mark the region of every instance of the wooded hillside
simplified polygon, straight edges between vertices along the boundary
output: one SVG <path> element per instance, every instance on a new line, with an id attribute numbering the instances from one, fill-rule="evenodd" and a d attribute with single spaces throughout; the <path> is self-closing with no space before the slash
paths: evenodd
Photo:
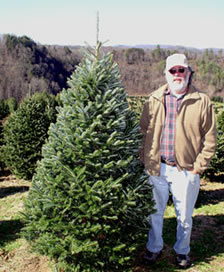
<path id="1" fill-rule="evenodd" d="M 221 50 L 216 53 L 212 49 L 207 49 L 203 51 L 197 50 L 191 50 L 183 48 L 176 50 L 161 49 L 159 45 L 157 48 L 152 50 L 137 48 L 130 48 L 121 50 L 117 49 L 115 51 L 115 59 L 118 63 L 120 68 L 123 82 L 129 95 L 146 95 L 159 87 L 165 83 L 164 71 L 166 58 L 171 54 L 178 52 L 179 53 L 184 53 L 187 57 L 190 65 L 194 71 L 193 82 L 200 90 L 206 93 L 211 97 L 216 96 L 224 96 L 224 52 Z"/>
<path id="2" fill-rule="evenodd" d="M 56 94 L 60 92 L 66 85 L 68 76 L 74 71 L 75 67 L 80 61 L 80 54 L 77 55 L 76 52 L 72 52 L 68 47 L 50 47 L 37 44 L 32 40 L 26 36 L 20 37 L 9 35 L 5 35 L 0 44 L 0 98 L 5 99 L 12 97 L 16 98 L 17 102 L 21 101 L 27 94 L 31 95 L 37 92 L 45 91 L 49 93 Z"/>
<path id="3" fill-rule="evenodd" d="M 59 93 L 62 89 L 67 87 L 67 79 L 75 69 L 82 59 L 83 53 L 81 47 L 53 46 L 45 46 L 34 42 L 33 40 L 26 36 L 18 37 L 11 35 L 4 35 L 0 42 L 0 99 L 6 99 L 14 96 L 19 103 L 26 95 L 44 91 L 54 94 Z M 224 53 L 222 50 L 216 51 L 209 49 L 203 50 L 197 50 L 184 48 L 170 49 L 162 49 L 159 45 L 154 49 L 112 47 L 104 47 L 104 52 L 113 51 L 114 55 L 114 60 L 118 63 L 120 70 L 122 82 L 127 92 L 130 96 L 141 95 L 147 95 L 165 82 L 163 71 L 165 67 L 165 60 L 167 56 L 175 52 L 181 52 L 186 54 L 192 67 L 195 72 L 193 81 L 196 86 L 211 97 L 218 96 L 224 97 Z"/>

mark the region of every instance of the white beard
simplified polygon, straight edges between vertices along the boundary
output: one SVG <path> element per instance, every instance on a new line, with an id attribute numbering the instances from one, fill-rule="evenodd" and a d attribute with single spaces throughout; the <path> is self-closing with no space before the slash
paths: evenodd
<path id="1" fill-rule="evenodd" d="M 177 80 L 174 80 L 174 76 L 170 74 L 171 73 L 167 71 L 165 75 L 166 75 L 166 79 L 170 90 L 174 95 L 179 95 L 185 93 L 186 90 L 188 85 L 190 74 L 190 73 L 187 74 L 185 79 L 183 78 L 181 78 L 181 81 Z"/>

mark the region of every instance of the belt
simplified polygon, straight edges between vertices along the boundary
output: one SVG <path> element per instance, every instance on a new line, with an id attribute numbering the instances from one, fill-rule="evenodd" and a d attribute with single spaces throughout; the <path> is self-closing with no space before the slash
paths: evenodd
<path id="1" fill-rule="evenodd" d="M 170 162 L 161 158 L 161 162 L 166 164 L 170 166 L 176 166 L 176 163 L 174 162 Z"/>

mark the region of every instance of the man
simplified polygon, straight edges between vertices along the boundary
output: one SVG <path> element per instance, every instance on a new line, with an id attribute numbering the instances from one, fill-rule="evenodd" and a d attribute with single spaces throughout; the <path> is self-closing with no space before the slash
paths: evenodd
<path id="1" fill-rule="evenodd" d="M 145 103 L 141 117 L 140 125 L 143 136 L 142 147 L 140 151 L 140 158 L 144 164 L 145 169 L 150 176 L 149 181 L 153 186 L 153 195 L 155 202 L 155 207 L 157 211 L 151 215 L 151 229 L 148 236 L 147 250 L 144 256 L 144 261 L 149 264 L 154 263 L 160 254 L 163 248 L 162 230 L 163 226 L 163 217 L 169 196 L 169 192 L 171 192 L 177 216 L 177 225 L 176 242 L 174 248 L 178 267 L 185 269 L 191 265 L 189 256 L 190 248 L 190 238 L 192 226 L 192 216 L 194 207 L 198 196 L 200 185 L 200 179 L 199 175 L 207 168 L 214 153 L 216 140 L 215 115 L 210 99 L 207 95 L 198 91 L 191 83 L 193 72 L 188 63 L 186 56 L 182 54 L 173 54 L 166 59 L 165 77 L 168 83 L 149 95 L 149 99 Z"/>

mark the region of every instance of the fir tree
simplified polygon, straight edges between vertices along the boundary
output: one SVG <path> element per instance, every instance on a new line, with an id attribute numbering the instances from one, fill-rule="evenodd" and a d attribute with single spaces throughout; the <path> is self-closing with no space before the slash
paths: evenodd
<path id="1" fill-rule="evenodd" d="M 25 237 L 32 242 L 33 248 L 57 261 L 58 268 L 64 271 L 124 271 L 130 266 L 140 242 L 148 233 L 148 215 L 153 212 L 152 189 L 148 184 L 147 177 L 143 172 L 143 167 L 138 158 L 138 150 L 141 138 L 135 113 L 129 110 L 126 95 L 120 79 L 120 75 L 117 64 L 113 62 L 112 53 L 99 55 L 100 43 L 94 53 L 88 53 L 81 64 L 77 67 L 68 82 L 69 88 L 61 93 L 62 106 L 58 109 L 57 122 L 50 125 L 48 142 L 43 147 L 43 158 L 39 163 L 33 179 L 29 196 L 25 204 L 25 219 L 26 225 L 24 229 Z"/>
<path id="2" fill-rule="evenodd" d="M 210 165 L 204 174 L 204 177 L 213 180 L 219 177 L 223 178 L 224 172 L 224 112 L 223 110 L 219 110 L 221 111 L 217 113 L 217 137 L 216 148 L 215 153 L 211 161 Z"/>
<path id="3" fill-rule="evenodd" d="M 41 149 L 48 135 L 47 134 L 50 123 L 56 120 L 56 109 L 57 104 L 55 96 L 42 92 L 40 93 L 35 93 L 33 96 L 25 98 L 21 103 L 18 109 L 9 116 L 4 126 L 3 133 L 3 145 L 1 149 L 1 157 L 6 165 L 16 177 L 27 179 L 27 180 L 32 179 L 38 160 L 41 159 Z"/>
<path id="4" fill-rule="evenodd" d="M 0 120 L 1 120 L 8 116 L 9 112 L 9 107 L 6 101 L 7 100 L 1 99 L 0 100 Z"/>
<path id="5" fill-rule="evenodd" d="M 4 160 L 3 149 L 3 125 L 1 121 L 0 124 L 0 171 L 2 171 L 3 173 L 5 166 Z"/>

